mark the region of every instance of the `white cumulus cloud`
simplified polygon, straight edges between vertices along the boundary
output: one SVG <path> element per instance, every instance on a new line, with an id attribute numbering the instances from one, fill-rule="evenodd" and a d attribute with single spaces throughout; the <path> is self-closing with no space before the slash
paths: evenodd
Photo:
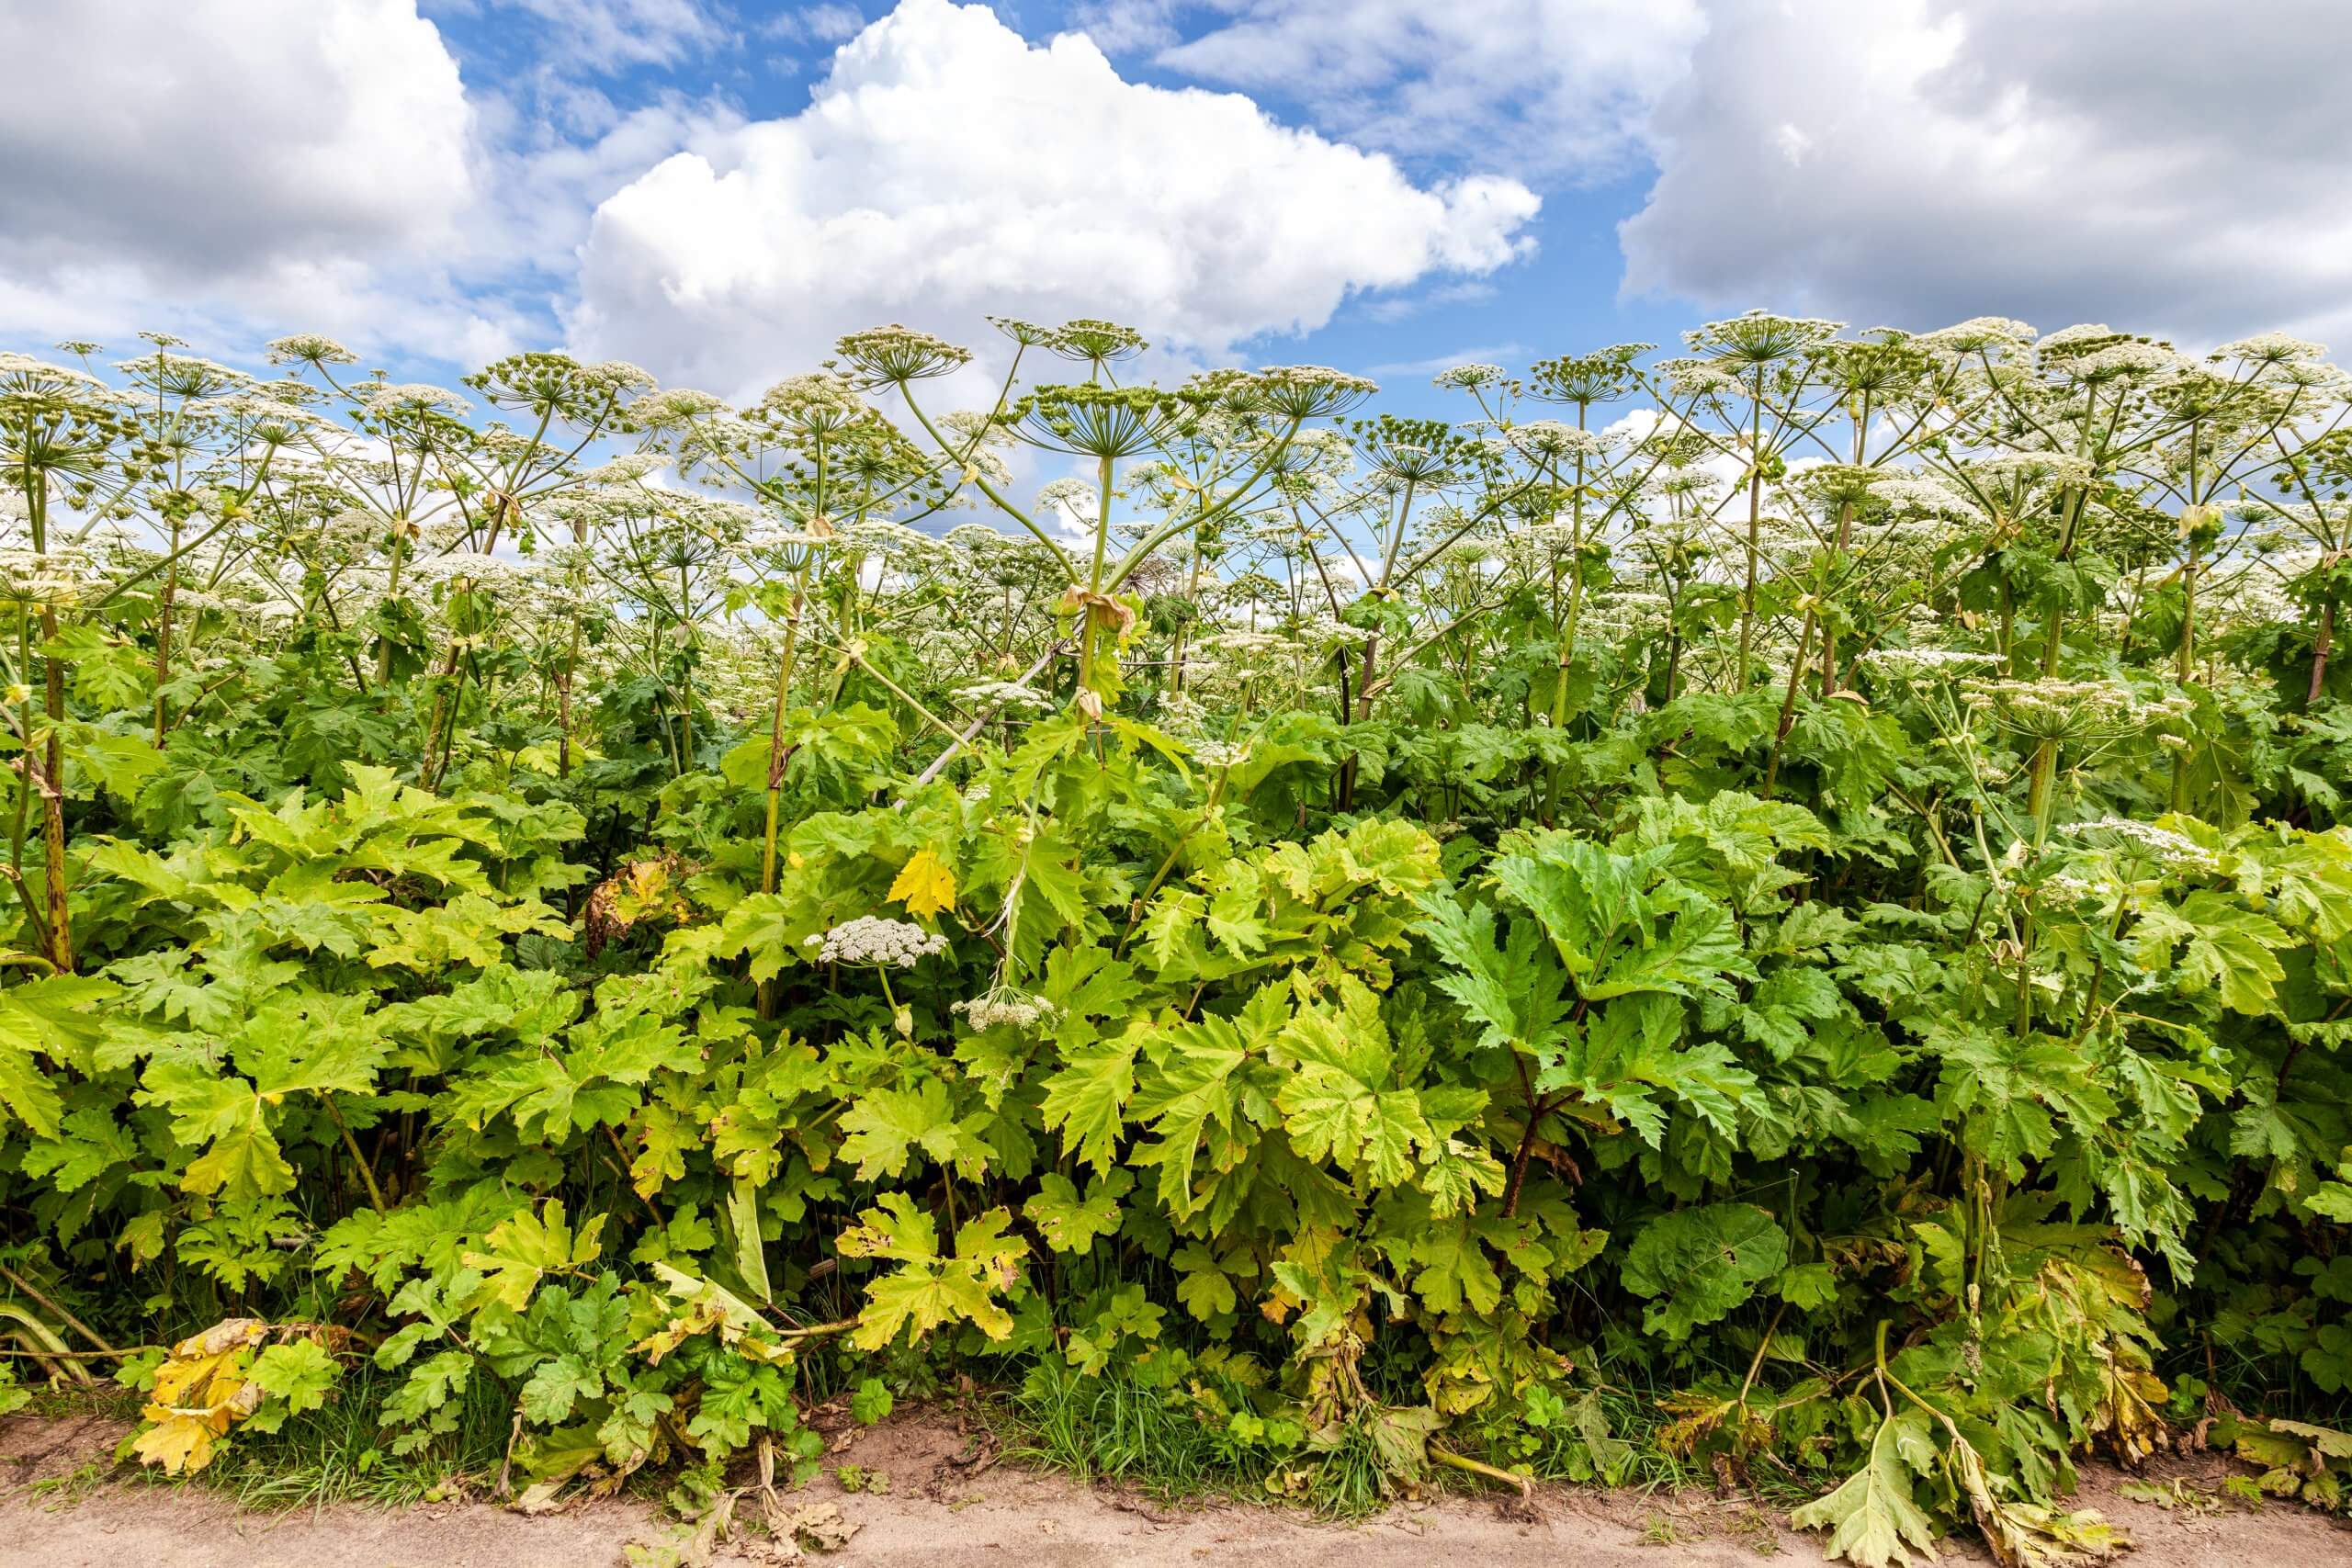
<path id="1" fill-rule="evenodd" d="M 0 95 L 0 166 L 8 170 L 0 218 L 0 331 L 27 337 L 71 333 L 115 336 L 136 325 L 191 327 L 242 320 L 250 309 L 304 312 L 304 324 L 379 333 L 397 313 L 476 349 L 504 341 L 504 331 L 445 288 L 386 287 L 387 270 L 425 268 L 458 238 L 479 181 L 473 119 L 455 61 L 410 0 L 77 0 L 69 5 L 0 5 L 0 59 L 8 62 L 9 87 Z"/>
<path id="2" fill-rule="evenodd" d="M 668 378 L 734 392 L 814 362 L 841 332 L 895 319 L 972 344 L 986 314 L 1108 316 L 1196 353 L 1224 354 L 1255 334 L 1314 329 L 1353 292 L 1397 289 L 1431 276 L 1488 274 L 1523 254 L 1538 198 L 1518 181 L 1484 175 L 1419 186 L 1388 158 L 1276 123 L 1246 96 L 1128 83 L 1082 34 L 1032 46 L 984 7 L 909 0 L 841 48 L 804 112 L 701 136 L 601 203 L 582 249 L 571 334 L 584 353 L 633 359 Z"/>
<path id="3" fill-rule="evenodd" d="M 1762 303 L 1874 323 L 1930 327 L 1984 312 L 2022 317 L 2047 330 L 2086 319 L 2202 342 L 2269 327 L 2338 336 L 2352 329 L 2352 18 L 2339 0 L 2287 0 L 2222 8 L 2196 0 L 1720 0 L 1685 79 L 1658 104 L 1648 127 L 1660 171 L 1645 208 L 1621 227 L 1626 292 L 1679 297 L 1729 310 Z"/>
<path id="4" fill-rule="evenodd" d="M 1158 44 L 1157 63 L 1199 79 L 1297 97 L 1318 124 L 1354 141 L 1411 156 L 1457 157 L 1480 166 L 1572 180 L 1607 177 L 1640 166 L 1652 105 L 1680 78 L 1706 22 L 1699 0 L 1218 0 L 1183 6 L 1166 0 L 1110 0 L 1087 14 L 1114 47 Z M 1186 41 L 1174 29 L 1198 10 L 1216 16 L 1214 25 Z"/>

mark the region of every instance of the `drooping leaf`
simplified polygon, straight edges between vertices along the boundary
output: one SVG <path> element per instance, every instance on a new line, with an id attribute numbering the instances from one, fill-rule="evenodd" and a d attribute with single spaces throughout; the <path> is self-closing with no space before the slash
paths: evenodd
<path id="1" fill-rule="evenodd" d="M 1797 1529 L 1830 1530 L 1824 1555 L 1865 1568 L 1906 1568 L 1916 1561 L 1935 1559 L 1935 1524 L 1918 1504 L 1914 1485 L 1933 1461 L 1934 1446 L 1928 1416 L 1917 1409 L 1907 1409 L 1882 1422 L 1871 1438 L 1864 1465 L 1831 1493 L 1792 1512 L 1791 1522 Z"/>

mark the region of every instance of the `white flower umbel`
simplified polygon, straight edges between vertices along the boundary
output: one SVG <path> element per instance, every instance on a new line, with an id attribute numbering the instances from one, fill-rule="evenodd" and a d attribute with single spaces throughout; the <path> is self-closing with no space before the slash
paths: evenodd
<path id="1" fill-rule="evenodd" d="M 356 397 L 371 412 L 383 417 L 415 416 L 426 412 L 450 417 L 462 417 L 470 412 L 471 403 L 459 394 L 436 386 L 418 383 L 392 383 L 369 386 L 360 390 Z"/>
<path id="2" fill-rule="evenodd" d="M 1046 999 L 1001 986 L 982 996 L 952 1003 L 950 1011 L 962 1014 L 975 1032 L 1001 1025 L 1023 1031 L 1052 1020 L 1059 1010 Z"/>
<path id="3" fill-rule="evenodd" d="M 1506 438 L 1511 446 L 1535 458 L 1571 462 L 1577 457 L 1594 458 L 1606 456 L 1612 444 L 1602 435 L 1555 420 L 1538 420 L 1510 430 Z"/>
<path id="4" fill-rule="evenodd" d="M 1983 316 L 1920 335 L 1912 341 L 1919 347 L 1960 355 L 1986 355 L 2031 344 L 2036 331 L 2025 322 L 2007 318 Z"/>
<path id="5" fill-rule="evenodd" d="M 947 939 L 914 924 L 876 916 L 860 916 L 820 934 L 808 935 L 803 944 L 816 949 L 815 959 L 820 962 L 910 968 L 922 958 L 946 951 Z"/>
<path id="6" fill-rule="evenodd" d="M 2211 872 L 2220 868 L 2213 853 L 2178 831 L 2150 823 L 2112 816 L 2091 821 L 2063 825 L 2059 831 L 2073 837 L 2102 835 L 2141 851 L 2171 868 L 2188 871 Z"/>
<path id="7" fill-rule="evenodd" d="M 1864 652 L 1857 661 L 1866 666 L 1900 675 L 1931 672 L 1957 673 L 1962 671 L 1990 669 L 2001 664 L 1999 655 L 1952 649 L 1930 648 L 1882 648 Z"/>
<path id="8" fill-rule="evenodd" d="M 2215 361 L 2240 360 L 2261 364 L 2313 361 L 2324 358 L 2327 351 L 2324 345 L 2280 333 L 2266 333 L 2227 343 L 2213 351 L 2210 358 Z"/>
<path id="9" fill-rule="evenodd" d="M 2072 680 L 2046 677 L 2030 680 L 1967 680 L 1962 684 L 1963 701 L 1985 712 L 2010 733 L 2038 740 L 2106 740 L 2130 734 L 2154 731 L 2186 720 L 2193 713 L 2193 704 L 2184 694 L 2147 699 L 2120 681 Z"/>
<path id="10" fill-rule="evenodd" d="M 957 689 L 955 694 L 958 704 L 971 711 L 1013 708 L 1043 710 L 1052 705 L 1050 696 L 1013 681 L 990 680 L 972 683 Z"/>

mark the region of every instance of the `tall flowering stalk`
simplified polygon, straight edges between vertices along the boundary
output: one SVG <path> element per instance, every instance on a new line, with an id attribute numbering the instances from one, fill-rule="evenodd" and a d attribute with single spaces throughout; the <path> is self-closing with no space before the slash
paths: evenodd
<path id="1" fill-rule="evenodd" d="M 60 606 L 80 596 L 74 552 L 59 549 L 57 507 L 61 501 L 78 510 L 107 505 L 131 483 L 150 476 L 149 455 L 126 452 L 138 426 L 120 398 L 87 374 L 11 354 L 0 354 L 0 465 L 24 502 L 29 555 L 15 591 L 18 677 L 39 664 L 41 703 L 37 714 L 26 694 L 14 702 L 18 778 L 9 875 L 53 969 L 62 975 L 74 969 L 64 804 L 65 663 L 54 647 L 61 629 Z M 26 818 L 37 799 L 40 815 L 43 865 L 42 894 L 37 904 L 28 889 L 22 863 Z"/>

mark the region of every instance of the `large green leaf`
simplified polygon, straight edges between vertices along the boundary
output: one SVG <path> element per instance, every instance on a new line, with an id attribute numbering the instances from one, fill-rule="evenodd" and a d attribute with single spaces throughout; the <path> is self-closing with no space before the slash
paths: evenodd
<path id="1" fill-rule="evenodd" d="M 1065 1145 L 1078 1158 L 1102 1173 L 1113 1168 L 1124 1122 L 1123 1111 L 1135 1089 L 1134 1068 L 1142 1036 L 1134 1029 L 1118 1036 L 1102 1038 L 1070 1052 L 1060 1070 L 1046 1080 L 1042 1110 L 1045 1126 L 1060 1130 Z"/>
<path id="2" fill-rule="evenodd" d="M 993 1118 L 983 1108 L 958 1119 L 954 1098 L 945 1082 L 929 1077 L 910 1090 L 874 1089 L 860 1096 L 840 1120 L 848 1135 L 841 1148 L 842 1158 L 856 1163 L 860 1181 L 901 1175 L 917 1150 L 941 1165 L 953 1167 L 967 1179 L 978 1179 L 996 1155 L 981 1133 Z"/>
<path id="3" fill-rule="evenodd" d="M 1935 1559 L 1936 1525 L 1917 1502 L 1915 1479 L 1927 1473 L 1936 1454 L 1928 1415 L 1917 1409 L 1907 1409 L 1880 1423 L 1871 1439 L 1864 1465 L 1831 1493 L 1792 1512 L 1793 1528 L 1832 1531 L 1823 1550 L 1829 1560 L 1842 1559 L 1862 1568 L 1908 1568 L 1916 1551 L 1921 1559 Z"/>
<path id="4" fill-rule="evenodd" d="M 1655 1303 L 1645 1311 L 1645 1327 L 1671 1340 L 1687 1339 L 1697 1327 L 1721 1320 L 1753 1297 L 1758 1286 L 1781 1271 L 1788 1263 L 1788 1235 L 1768 1212 L 1750 1204 L 1729 1202 L 1700 1205 L 1669 1213 L 1645 1225 L 1628 1251 L 1620 1277 L 1628 1290 Z"/>

